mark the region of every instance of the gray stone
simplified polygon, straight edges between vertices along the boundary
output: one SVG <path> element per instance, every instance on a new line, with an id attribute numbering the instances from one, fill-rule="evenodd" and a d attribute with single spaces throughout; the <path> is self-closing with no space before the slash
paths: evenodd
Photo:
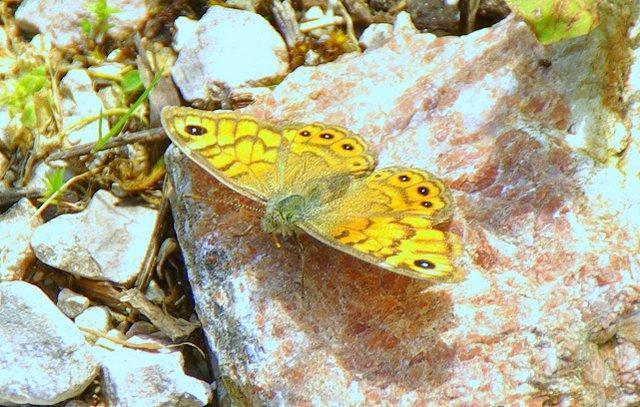
<path id="1" fill-rule="evenodd" d="M 135 278 L 142 264 L 158 212 L 140 205 L 133 206 L 117 205 L 119 200 L 108 192 L 101 190 L 94 195 L 86 209 L 79 213 L 61 215 L 39 227 L 32 236 L 31 244 L 37 257 L 45 263 L 79 276 L 97 280 L 107 280 L 121 284 L 127 284 Z"/>
<path id="2" fill-rule="evenodd" d="M 251 87 L 266 86 L 276 83 L 288 73 L 288 52 L 284 42 L 279 33 L 259 14 L 212 5 L 197 23 L 183 18 L 176 21 L 178 32 L 176 36 L 176 45 L 179 55 L 172 70 L 172 77 L 186 100 L 227 101 L 230 91 L 239 87 Z"/>
<path id="3" fill-rule="evenodd" d="M 212 394 L 209 384 L 184 374 L 184 359 L 180 351 L 170 350 L 164 350 L 160 352 L 151 352 L 112 345 L 112 351 L 97 346 L 93 348 L 97 358 L 100 358 L 102 365 L 102 388 L 108 404 L 114 406 L 131 407 L 140 406 L 143 399 L 145 405 L 164 406 L 204 406 L 211 400 Z M 138 337 L 132 337 L 127 342 L 139 344 L 151 343 L 156 346 L 161 343 Z"/>
<path id="4" fill-rule="evenodd" d="M 0 403 L 49 404 L 55 404 L 80 394 L 91 382 L 98 372 L 98 366 L 83 335 L 67 317 L 63 315 L 40 289 L 25 282 L 0 282 Z"/>
<path id="5" fill-rule="evenodd" d="M 91 20 L 93 16 L 87 7 L 93 0 L 86 1 L 70 0 L 24 0 L 15 12 L 16 21 L 20 28 L 29 32 L 39 32 L 49 35 L 53 43 L 59 47 L 69 47 L 87 45 L 87 37 L 82 31 L 81 24 L 82 20 L 87 19 Z M 115 39 L 124 39 L 141 26 L 150 14 L 149 6 L 145 0 L 108 0 L 108 6 L 116 8 L 118 12 L 111 15 L 108 21 L 113 26 L 108 30 L 108 34 Z"/>
<path id="6" fill-rule="evenodd" d="M 93 88 L 92 80 L 85 69 L 71 69 L 63 78 L 60 83 L 60 93 L 62 98 L 60 103 L 63 119 L 63 123 L 66 128 L 80 122 L 88 117 L 98 116 L 100 112 L 105 110 L 101 99 Z M 69 145 L 75 145 L 79 143 L 89 143 L 97 141 L 99 133 L 100 120 L 95 120 L 88 123 L 82 127 L 68 133 L 66 140 Z M 102 134 L 106 134 L 109 130 L 108 117 L 104 116 L 102 120 Z"/>
<path id="7" fill-rule="evenodd" d="M 72 319 L 76 317 L 84 311 L 90 306 L 90 300 L 86 297 L 82 295 L 78 294 L 67 288 L 63 288 L 58 294 L 57 303 L 57 307 L 67 316 Z"/>
<path id="8" fill-rule="evenodd" d="M 75 319 L 75 325 L 80 329 L 81 327 L 90 331 L 83 331 L 87 337 L 91 338 L 94 341 L 99 337 L 92 334 L 91 331 L 95 331 L 100 333 L 105 334 L 110 330 L 112 326 L 110 313 L 108 308 L 103 306 L 93 306 L 88 308 L 77 316 Z"/>
<path id="9" fill-rule="evenodd" d="M 42 224 L 42 219 L 38 216 L 32 219 L 32 216 L 36 213 L 36 209 L 27 198 L 23 198 L 6 212 L 0 215 L 0 236 L 12 237 L 10 238 L 0 239 L 0 281 L 17 280 L 21 279 L 24 275 L 29 265 L 35 260 L 35 256 L 31 248 L 30 243 L 31 236 L 37 227 Z"/>

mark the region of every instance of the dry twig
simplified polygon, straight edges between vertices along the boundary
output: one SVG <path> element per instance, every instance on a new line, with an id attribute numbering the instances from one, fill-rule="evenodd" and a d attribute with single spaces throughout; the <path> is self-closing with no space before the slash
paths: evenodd
<path id="1" fill-rule="evenodd" d="M 18 201 L 22 198 L 38 198 L 42 192 L 38 190 L 31 188 L 16 188 L 10 189 L 0 190 L 0 206 L 13 203 Z"/>
<path id="2" fill-rule="evenodd" d="M 133 288 L 122 293 L 120 297 L 121 301 L 129 303 L 135 309 L 147 317 L 151 323 L 159 329 L 163 333 L 173 340 L 173 341 L 188 337 L 192 332 L 200 326 L 199 324 L 185 320 L 181 318 L 176 318 L 166 313 L 159 307 L 149 301 L 140 290 Z"/>
<path id="3" fill-rule="evenodd" d="M 158 252 L 162 242 L 166 227 L 170 214 L 170 205 L 168 197 L 171 185 L 168 179 L 168 175 L 165 174 L 165 178 L 163 184 L 162 199 L 152 234 L 152 240 L 147 248 L 147 251 L 141 267 L 141 271 L 138 276 L 134 286 L 143 291 L 145 291 L 153 273 L 157 260 Z"/>
<path id="4" fill-rule="evenodd" d="M 130 144 L 141 142 L 151 142 L 165 139 L 166 137 L 163 127 L 158 127 L 137 132 L 125 133 L 122 135 L 114 138 L 105 145 L 101 151 L 108 149 Z M 90 154 L 93 147 L 95 147 L 95 142 L 78 145 L 68 149 L 53 153 L 47 157 L 47 161 L 64 160 L 71 158 L 75 158 L 84 155 Z"/>

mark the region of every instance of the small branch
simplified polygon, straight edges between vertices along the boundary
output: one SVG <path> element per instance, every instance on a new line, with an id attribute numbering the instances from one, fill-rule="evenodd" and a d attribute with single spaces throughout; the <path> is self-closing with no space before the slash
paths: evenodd
<path id="1" fill-rule="evenodd" d="M 125 72 L 124 69 L 119 75 L 115 75 L 104 72 L 97 71 L 93 71 L 89 70 L 88 73 L 90 77 L 97 79 L 101 79 L 110 81 L 118 83 L 120 83 Z"/>
<path id="2" fill-rule="evenodd" d="M 30 188 L 16 188 L 12 189 L 0 190 L 0 206 L 13 203 L 18 201 L 22 198 L 39 198 L 42 192 L 38 190 Z"/>
<path id="3" fill-rule="evenodd" d="M 461 18 L 460 19 L 460 28 L 461 34 L 469 34 L 474 30 L 476 18 L 480 4 L 480 0 L 465 0 L 460 3 Z"/>
<path id="4" fill-rule="evenodd" d="M 167 174 L 165 174 L 165 178 L 163 183 L 162 200 L 158 213 L 152 234 L 152 240 L 147 248 L 144 260 L 141 267 L 141 271 L 138 275 L 134 286 L 144 293 L 150 281 L 157 262 L 158 253 L 162 243 L 170 214 L 171 209 L 169 199 L 169 191 L 171 187 Z"/>
<path id="5" fill-rule="evenodd" d="M 165 131 L 161 126 L 156 128 L 136 132 L 124 133 L 124 134 L 109 141 L 104 147 L 104 149 L 108 149 L 130 144 L 141 142 L 151 142 L 166 139 Z M 51 154 L 47 157 L 46 161 L 65 160 L 89 154 L 96 143 L 94 142 L 93 142 L 75 146 L 71 148 Z"/>
<path id="6" fill-rule="evenodd" d="M 108 340 L 118 345 L 132 349 L 150 351 L 159 351 L 165 349 L 175 348 L 186 345 L 195 348 L 199 353 L 203 359 L 207 359 L 205 353 L 196 345 L 190 342 L 183 342 L 176 344 L 163 345 L 155 342 L 133 343 L 132 342 L 115 337 L 108 336 L 102 332 L 89 328 L 78 326 L 78 329 L 86 334 L 101 338 Z M 109 350 L 114 350 L 109 348 L 105 348 Z"/>
<path id="7" fill-rule="evenodd" d="M 344 18 L 340 16 L 332 16 L 328 17 L 323 17 L 318 19 L 305 22 L 300 24 L 300 30 L 302 33 L 306 33 L 316 29 L 332 26 L 341 25 L 345 24 Z"/>
<path id="8" fill-rule="evenodd" d="M 163 309 L 150 302 L 139 289 L 134 288 L 126 291 L 121 294 L 120 299 L 123 302 L 129 303 L 131 307 L 147 317 L 154 326 L 174 341 L 187 337 L 196 329 L 201 326 L 197 323 L 191 322 L 180 318 L 176 318 L 163 311 Z"/>

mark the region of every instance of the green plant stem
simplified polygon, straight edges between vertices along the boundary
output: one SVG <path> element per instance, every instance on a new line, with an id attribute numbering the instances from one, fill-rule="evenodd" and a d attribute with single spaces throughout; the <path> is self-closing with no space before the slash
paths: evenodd
<path id="1" fill-rule="evenodd" d="M 111 115 L 125 115 L 129 112 L 129 108 L 113 108 L 102 112 L 101 114 L 90 116 L 85 117 L 70 125 L 65 128 L 61 131 L 61 137 L 67 136 L 70 133 L 87 125 L 92 122 Z M 144 125 L 148 124 L 146 119 L 140 115 L 139 118 Z"/>
<path id="2" fill-rule="evenodd" d="M 92 150 L 94 154 L 102 149 L 108 142 L 112 138 L 120 133 L 128 121 L 131 115 L 142 105 L 158 82 L 161 78 L 164 70 L 162 69 L 156 73 L 156 74 L 152 81 L 149 85 L 133 104 L 129 107 L 128 111 L 122 116 L 104 137 L 99 139 Z"/>

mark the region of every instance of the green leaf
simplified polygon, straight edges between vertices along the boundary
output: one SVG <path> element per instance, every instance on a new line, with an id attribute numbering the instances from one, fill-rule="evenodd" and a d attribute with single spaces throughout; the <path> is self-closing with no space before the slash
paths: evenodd
<path id="1" fill-rule="evenodd" d="M 107 32 L 114 25 L 108 22 L 109 18 L 114 14 L 115 14 L 121 11 L 117 8 L 108 6 L 107 1 L 105 0 L 96 0 L 95 2 L 87 4 L 85 8 L 88 11 L 92 14 L 91 21 L 89 19 L 85 19 L 80 22 L 80 26 L 83 32 L 88 36 L 92 36 L 97 37 Z"/>
<path id="2" fill-rule="evenodd" d="M 600 0 L 505 0 L 512 11 L 525 20 L 534 31 L 539 41 L 543 44 L 548 44 L 584 35 L 593 30 L 600 23 L 597 8 Z"/>
<path id="3" fill-rule="evenodd" d="M 122 89 L 126 94 L 130 94 L 139 90 L 143 88 L 143 84 L 140 76 L 140 72 L 137 70 L 131 70 L 124 75 L 121 81 L 121 85 Z"/>
<path id="4" fill-rule="evenodd" d="M 56 170 L 49 172 L 45 175 L 45 188 L 42 194 L 42 198 L 45 200 L 53 195 L 63 187 L 64 183 L 64 168 L 57 168 Z"/>
<path id="5" fill-rule="evenodd" d="M 80 22 L 80 26 L 83 32 L 86 36 L 91 36 L 92 30 L 92 26 L 91 22 L 87 19 L 84 19 Z"/>
<path id="6" fill-rule="evenodd" d="M 36 111 L 33 99 L 34 95 L 44 88 L 49 86 L 49 80 L 45 66 L 40 66 L 29 71 L 23 73 L 16 79 L 11 81 L 7 81 L 8 85 L 2 83 L 2 96 L 0 96 L 0 104 L 8 106 L 11 116 L 19 115 L 21 122 L 26 126 L 32 128 L 36 127 L 37 122 L 36 117 Z"/>
<path id="7" fill-rule="evenodd" d="M 30 128 L 35 128 L 37 125 L 37 118 L 35 106 L 34 102 L 30 100 L 24 106 L 22 110 L 21 117 L 21 121 L 24 126 Z"/>
<path id="8" fill-rule="evenodd" d="M 91 11 L 99 22 L 104 22 L 112 15 L 119 12 L 118 8 L 108 6 L 106 0 L 96 0 L 95 2 L 87 6 L 87 10 Z"/>
<path id="9" fill-rule="evenodd" d="M 164 70 L 162 68 L 155 76 L 149 86 L 137 99 L 130 107 L 127 111 L 116 123 L 104 137 L 100 137 L 94 146 L 91 151 L 94 154 L 102 149 L 108 142 L 112 138 L 120 133 L 132 115 L 139 106 L 146 101 L 150 93 L 161 78 Z"/>

